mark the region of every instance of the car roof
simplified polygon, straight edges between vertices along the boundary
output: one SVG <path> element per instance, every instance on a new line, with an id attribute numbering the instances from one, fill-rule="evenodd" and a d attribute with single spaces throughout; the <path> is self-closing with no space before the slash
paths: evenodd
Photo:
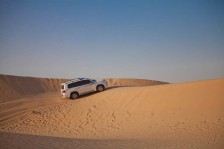
<path id="1" fill-rule="evenodd" d="M 68 84 L 80 81 L 85 80 L 91 80 L 88 78 L 76 78 L 71 80 L 70 80 L 61 84 L 61 85 Z"/>

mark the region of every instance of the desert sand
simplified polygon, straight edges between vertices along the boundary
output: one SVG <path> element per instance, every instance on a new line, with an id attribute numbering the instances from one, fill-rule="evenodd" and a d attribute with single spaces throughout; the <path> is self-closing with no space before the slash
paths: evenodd
<path id="1" fill-rule="evenodd" d="M 208 149 L 213 148 L 220 149 L 224 148 L 224 79 L 219 79 L 182 83 L 172 84 L 168 84 L 164 82 L 135 79 L 107 79 L 110 85 L 108 89 L 100 93 L 94 93 L 87 95 L 75 100 L 63 99 L 60 98 L 59 85 L 65 79 L 51 79 L 24 77 L 1 75 L 0 78 L 0 103 L 0 148 L 147 148 L 170 149 L 170 148 L 183 149 L 195 148 Z"/>

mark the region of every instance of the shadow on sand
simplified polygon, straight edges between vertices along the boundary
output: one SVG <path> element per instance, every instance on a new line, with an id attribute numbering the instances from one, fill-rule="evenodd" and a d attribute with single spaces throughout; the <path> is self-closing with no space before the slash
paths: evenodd
<path id="1" fill-rule="evenodd" d="M 112 149 L 124 149 L 131 148 L 135 149 L 144 148 L 157 148 L 159 143 L 152 140 L 150 141 L 143 140 L 127 139 L 79 139 L 60 137 L 47 136 L 33 135 L 23 134 L 4 132 L 0 132 L 0 148 L 5 149 L 18 149 L 16 148 L 28 149 L 32 148 L 33 149 L 48 149 L 52 148 L 71 149 L 96 149 L 94 148 L 101 149 L 105 149 L 103 148 Z"/>

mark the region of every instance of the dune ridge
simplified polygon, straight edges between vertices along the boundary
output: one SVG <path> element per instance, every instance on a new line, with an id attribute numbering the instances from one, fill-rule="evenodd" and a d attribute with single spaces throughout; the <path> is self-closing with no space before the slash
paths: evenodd
<path id="1" fill-rule="evenodd" d="M 168 84 L 170 83 L 160 81 L 152 80 L 139 79 L 125 78 L 106 78 L 108 79 L 104 79 L 108 82 L 108 85 L 109 87 L 120 86 L 136 87 L 141 86 L 148 86 L 161 85 Z"/>

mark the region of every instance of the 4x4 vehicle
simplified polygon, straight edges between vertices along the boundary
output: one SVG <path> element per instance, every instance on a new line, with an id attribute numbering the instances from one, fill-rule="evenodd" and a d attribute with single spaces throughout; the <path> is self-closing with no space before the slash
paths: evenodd
<path id="1" fill-rule="evenodd" d="M 77 78 L 73 80 L 71 80 L 61 84 L 61 92 L 62 98 L 68 98 L 75 99 L 79 97 L 81 95 L 96 91 L 100 92 L 105 90 L 104 89 L 107 87 L 107 82 L 104 80 L 100 81 L 92 80 L 94 79 L 84 78 Z"/>

